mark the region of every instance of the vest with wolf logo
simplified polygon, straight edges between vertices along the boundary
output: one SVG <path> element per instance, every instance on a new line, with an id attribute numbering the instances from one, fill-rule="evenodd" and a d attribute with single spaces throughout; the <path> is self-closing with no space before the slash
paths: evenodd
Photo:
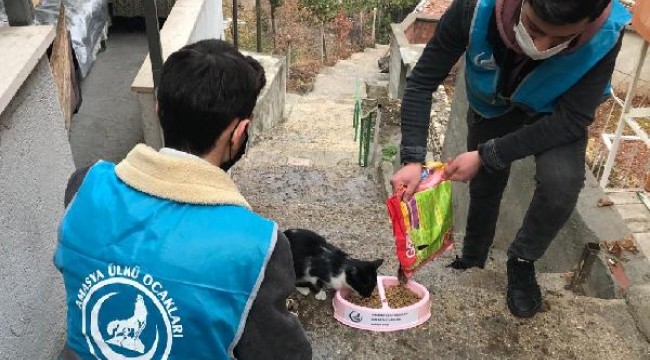
<path id="1" fill-rule="evenodd" d="M 247 314 L 259 288 L 266 265 L 276 241 L 276 224 L 241 206 L 208 206 L 178 203 L 151 196 L 131 188 L 116 176 L 113 163 L 99 162 L 89 171 L 75 198 L 68 208 L 59 228 L 59 245 L 54 258 L 56 266 L 62 271 L 66 288 L 68 313 L 67 326 L 67 344 L 83 359 L 138 359 L 225 359 L 233 357 L 233 350 L 243 331 Z"/>
<path id="2" fill-rule="evenodd" d="M 513 102 L 537 113 L 551 113 L 559 97 L 575 84 L 616 45 L 622 29 L 630 21 L 630 14 L 617 0 L 613 0 L 613 5 L 609 16 L 600 29 L 590 40 L 573 51 L 563 54 L 559 54 L 542 61 L 533 71 L 526 76 L 508 99 L 497 93 L 497 85 L 501 70 L 494 60 L 493 49 L 488 40 L 488 31 L 495 7 L 495 0 L 478 0 L 471 27 L 469 44 L 466 54 L 466 79 L 467 97 L 472 108 L 485 118 L 493 118 L 504 114 L 509 111 Z M 609 85 L 603 90 L 605 96 L 611 94 L 611 86 Z"/>

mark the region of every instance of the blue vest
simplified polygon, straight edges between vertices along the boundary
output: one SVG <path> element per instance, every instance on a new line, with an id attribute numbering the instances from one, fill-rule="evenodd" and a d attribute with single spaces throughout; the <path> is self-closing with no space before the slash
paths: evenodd
<path id="1" fill-rule="evenodd" d="M 55 264 L 63 275 L 67 296 L 67 340 L 69 345 L 83 359 L 227 359 L 233 357 L 233 350 L 243 331 L 247 315 L 262 280 L 266 265 L 275 245 L 277 225 L 241 206 L 209 206 L 180 203 L 154 197 L 131 188 L 116 176 L 113 163 L 98 162 L 88 173 L 75 198 L 66 211 L 59 228 L 59 244 L 54 257 Z"/>
<path id="2" fill-rule="evenodd" d="M 495 6 L 495 0 L 478 0 L 471 27 L 469 44 L 466 54 L 466 79 L 467 97 L 472 108 L 484 117 L 491 118 L 502 115 L 509 111 L 512 102 L 538 113 L 551 113 L 559 97 L 575 84 L 600 60 L 613 48 L 619 39 L 621 30 L 630 21 L 631 15 L 617 0 L 613 0 L 611 13 L 598 32 L 587 42 L 574 51 L 566 54 L 559 54 L 545 60 L 527 75 L 508 99 L 497 93 L 497 84 L 501 70 L 494 60 L 492 47 L 488 41 L 488 31 Z M 611 85 L 604 90 L 606 96 L 611 93 Z"/>

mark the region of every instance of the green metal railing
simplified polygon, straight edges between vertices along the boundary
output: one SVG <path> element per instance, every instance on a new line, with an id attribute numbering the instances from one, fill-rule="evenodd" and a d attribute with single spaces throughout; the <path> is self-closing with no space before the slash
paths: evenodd
<path id="1" fill-rule="evenodd" d="M 359 140 L 358 164 L 362 167 L 367 167 L 369 163 L 373 161 L 374 156 L 370 156 L 374 149 L 371 145 L 372 142 L 376 147 L 377 128 L 379 125 L 379 108 L 375 107 L 369 111 L 364 113 L 362 109 L 362 104 L 360 96 L 359 83 L 357 80 L 355 91 L 355 95 L 353 119 L 354 135 L 354 141 Z"/>

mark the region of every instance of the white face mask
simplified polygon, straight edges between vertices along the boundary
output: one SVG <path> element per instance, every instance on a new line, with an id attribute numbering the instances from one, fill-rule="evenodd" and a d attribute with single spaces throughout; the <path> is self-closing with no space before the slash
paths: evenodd
<path id="1" fill-rule="evenodd" d="M 523 24 L 521 20 L 523 12 L 523 3 L 522 5 L 519 21 L 514 27 L 515 36 L 518 44 L 522 51 L 529 57 L 534 60 L 541 60 L 546 59 L 555 55 L 567 48 L 573 39 L 573 38 L 552 48 L 542 51 L 537 49 L 532 38 Z"/>

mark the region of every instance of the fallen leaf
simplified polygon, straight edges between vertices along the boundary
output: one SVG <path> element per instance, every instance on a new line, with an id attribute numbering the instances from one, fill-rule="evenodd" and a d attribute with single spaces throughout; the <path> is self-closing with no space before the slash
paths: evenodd
<path id="1" fill-rule="evenodd" d="M 622 254 L 622 248 L 619 244 L 618 242 L 614 242 L 610 243 L 606 243 L 606 246 L 608 253 L 617 257 L 620 258 Z"/>
<path id="2" fill-rule="evenodd" d="M 622 239 L 618 240 L 619 246 L 625 250 L 634 254 L 637 254 L 639 251 L 636 245 L 636 243 L 633 237 L 633 235 L 628 235 L 628 236 Z"/>
<path id="3" fill-rule="evenodd" d="M 597 203 L 597 207 L 606 207 L 614 205 L 614 202 L 609 199 L 605 198 L 600 198 Z"/>
<path id="4" fill-rule="evenodd" d="M 606 249 L 610 254 L 615 256 L 621 258 L 623 250 L 627 251 L 633 254 L 637 254 L 639 251 L 636 245 L 633 235 L 629 235 L 621 239 L 609 242 L 605 242 L 603 243 Z"/>
<path id="5" fill-rule="evenodd" d="M 297 316 L 298 314 L 298 303 L 294 299 L 288 298 L 286 301 L 286 306 L 288 311 Z"/>

